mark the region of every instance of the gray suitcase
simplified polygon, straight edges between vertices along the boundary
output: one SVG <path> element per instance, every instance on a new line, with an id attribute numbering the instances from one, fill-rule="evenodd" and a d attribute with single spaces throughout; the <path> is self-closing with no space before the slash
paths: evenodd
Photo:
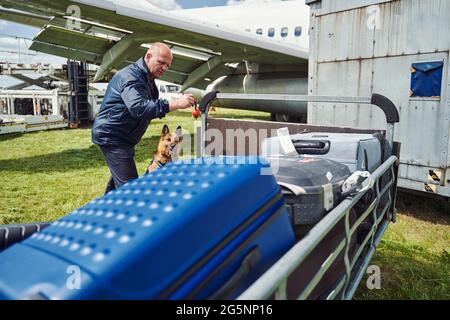
<path id="1" fill-rule="evenodd" d="M 318 158 L 326 158 L 347 165 L 351 172 L 359 170 L 372 172 L 379 167 L 382 162 L 384 150 L 384 141 L 381 135 L 377 134 L 359 134 L 337 133 L 317 133 L 309 132 L 290 135 L 291 140 L 294 145 L 297 152 L 305 157 Z M 282 154 L 282 150 L 279 144 L 279 138 L 276 136 L 264 140 L 261 145 L 261 152 L 263 156 L 270 156 Z"/>

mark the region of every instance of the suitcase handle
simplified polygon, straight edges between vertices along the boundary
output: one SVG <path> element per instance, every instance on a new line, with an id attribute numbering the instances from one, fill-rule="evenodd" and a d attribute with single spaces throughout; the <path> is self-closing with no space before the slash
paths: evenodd
<path id="1" fill-rule="evenodd" d="M 330 141 L 326 140 L 305 140 L 293 139 L 292 142 L 293 143 L 296 150 L 299 154 L 325 154 L 329 152 L 330 148 Z"/>
<path id="2" fill-rule="evenodd" d="M 351 176 L 346 179 L 342 185 L 341 193 L 341 197 L 346 197 L 357 193 L 361 193 L 367 190 L 372 188 L 375 182 L 372 178 L 370 172 L 366 171 L 355 171 Z"/>
<path id="3" fill-rule="evenodd" d="M 220 299 L 224 299 L 231 292 L 238 287 L 242 280 L 246 278 L 252 270 L 254 266 L 256 266 L 261 258 L 260 248 L 257 246 L 244 256 L 244 257 L 238 269 L 225 284 L 216 291 L 210 298 L 214 300 Z"/>
<path id="4" fill-rule="evenodd" d="M 43 221 L 38 223 L 11 224 L 4 225 L 0 225 L 0 251 L 1 251 L 16 243 L 26 239 L 34 233 L 40 231 L 51 224 Z"/>

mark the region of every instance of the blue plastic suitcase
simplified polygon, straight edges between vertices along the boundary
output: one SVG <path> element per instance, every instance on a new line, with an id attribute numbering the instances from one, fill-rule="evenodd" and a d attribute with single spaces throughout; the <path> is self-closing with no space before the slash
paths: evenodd
<path id="1" fill-rule="evenodd" d="M 225 164 L 230 163 L 257 163 L 256 158 L 227 158 L 192 160 L 190 164 L 179 162 L 170 164 L 123 186 L 103 197 L 94 200 L 85 206 L 58 220 L 42 231 L 0 253 L 0 298 L 5 299 L 180 299 L 235 298 L 295 243 L 295 239 L 280 189 L 272 175 L 261 175 L 261 169 L 268 168 L 268 164 Z"/>

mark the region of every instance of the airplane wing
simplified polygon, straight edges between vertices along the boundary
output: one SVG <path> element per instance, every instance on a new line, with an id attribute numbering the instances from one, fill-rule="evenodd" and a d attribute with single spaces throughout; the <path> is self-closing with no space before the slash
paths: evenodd
<path id="1" fill-rule="evenodd" d="M 261 64 L 294 65 L 307 63 L 308 51 L 295 46 L 266 39 L 260 36 L 224 27 L 217 21 L 213 24 L 186 18 L 174 11 L 151 10 L 129 1 L 119 0 L 103 1 L 95 0 L 61 1 L 39 0 L 24 1 L 8 0 L 0 0 L 0 19 L 42 27 L 29 49 L 99 65 L 95 80 L 99 80 L 112 70 L 121 68 L 143 56 L 147 49 L 145 44 L 160 41 L 164 42 L 171 47 L 174 57 L 173 64 L 161 80 L 182 84 L 183 88 L 194 87 L 203 89 L 210 83 L 209 79 L 232 73 L 235 69 L 233 63 L 245 61 Z"/>

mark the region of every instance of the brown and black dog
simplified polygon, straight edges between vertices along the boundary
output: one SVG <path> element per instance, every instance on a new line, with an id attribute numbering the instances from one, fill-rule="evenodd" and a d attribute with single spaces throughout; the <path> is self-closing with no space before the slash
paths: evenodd
<path id="1" fill-rule="evenodd" d="M 182 141 L 182 131 L 181 126 L 177 127 L 174 133 L 171 133 L 168 126 L 164 124 L 161 134 L 157 149 L 154 153 L 151 161 L 147 169 L 146 173 L 151 172 L 163 166 L 172 161 L 172 159 L 177 157 L 179 153 L 180 149 L 180 145 Z"/>

